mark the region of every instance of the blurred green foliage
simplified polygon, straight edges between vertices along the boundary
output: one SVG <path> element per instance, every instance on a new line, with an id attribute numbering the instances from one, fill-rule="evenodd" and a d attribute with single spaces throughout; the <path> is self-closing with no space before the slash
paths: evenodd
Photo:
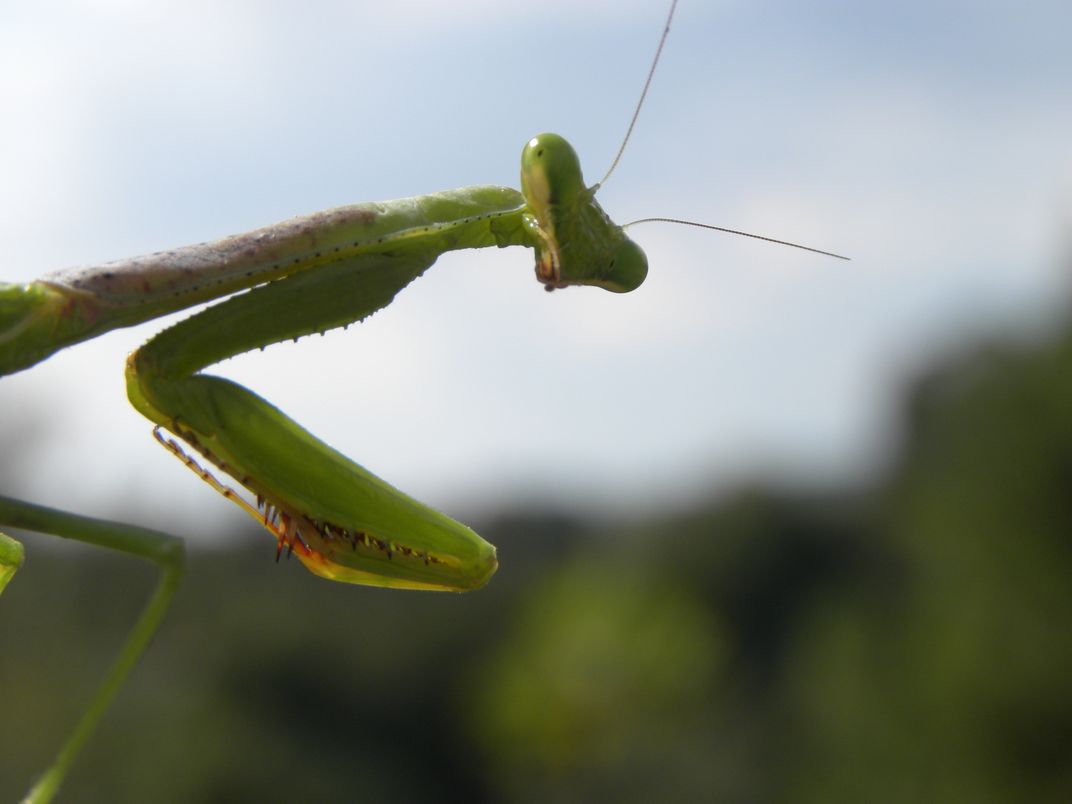
<path id="1" fill-rule="evenodd" d="M 889 473 L 873 488 L 807 494 L 757 487 L 716 498 L 697 509 L 614 526 L 548 513 L 507 515 L 480 528 L 499 548 L 503 568 L 487 590 L 462 596 L 388 592 L 325 583 L 293 565 L 275 567 L 263 536 L 230 552 L 195 552 L 175 610 L 68 781 L 68 801 L 355 801 L 1070 801 L 1072 785 L 1072 329 L 1036 345 L 981 345 L 931 369 L 905 401 L 903 448 Z M 100 677 L 151 585 L 151 570 L 128 560 L 27 535 L 28 559 L 0 604 L 0 800 L 13 800 L 45 765 Z"/>

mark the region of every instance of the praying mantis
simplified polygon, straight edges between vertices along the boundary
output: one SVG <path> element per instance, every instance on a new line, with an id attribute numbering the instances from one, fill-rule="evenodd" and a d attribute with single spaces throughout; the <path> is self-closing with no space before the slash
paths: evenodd
<path id="1" fill-rule="evenodd" d="M 28 369 L 58 351 L 119 327 L 126 327 L 207 302 L 218 303 L 161 332 L 126 360 L 127 395 L 135 408 L 153 422 L 156 439 L 221 494 L 239 504 L 274 537 L 277 554 L 294 554 L 313 574 L 344 582 L 409 589 L 468 591 L 485 585 L 498 566 L 494 547 L 464 525 L 402 493 L 325 444 L 265 400 L 236 383 L 201 373 L 202 369 L 237 353 L 350 325 L 390 305 L 397 294 L 447 252 L 459 249 L 522 246 L 535 250 L 537 279 L 549 290 L 588 285 L 617 293 L 631 292 L 644 281 L 648 268 L 644 252 L 598 205 L 595 193 L 606 179 L 590 186 L 584 182 L 576 153 L 564 138 L 547 132 L 529 139 L 522 152 L 520 190 L 482 185 L 381 203 L 357 204 L 300 217 L 242 235 L 114 263 L 52 274 L 35 283 L 0 286 L 0 376 Z M 127 524 L 88 518 L 0 496 L 0 525 L 49 533 L 119 550 L 157 563 L 161 580 L 112 668 L 59 755 L 28 795 L 28 800 L 51 800 L 76 756 L 159 626 L 182 576 L 183 546 L 177 537 Z M 0 591 L 22 561 L 22 546 L 6 535 L 0 538 Z M 248 491 L 249 502 L 223 476 Z M 672 3 L 659 50 L 674 15 Z"/>

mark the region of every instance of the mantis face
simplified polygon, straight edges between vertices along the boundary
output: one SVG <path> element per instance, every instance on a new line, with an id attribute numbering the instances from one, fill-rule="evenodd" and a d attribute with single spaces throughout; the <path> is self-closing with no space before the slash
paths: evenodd
<path id="1" fill-rule="evenodd" d="M 548 290 L 575 285 L 594 285 L 615 292 L 629 292 L 638 287 L 647 276 L 647 259 L 641 248 L 624 233 L 623 229 L 612 222 L 595 199 L 596 187 L 589 188 L 585 186 L 577 154 L 569 143 L 558 134 L 544 133 L 532 138 L 522 152 L 521 186 L 528 208 L 526 224 L 537 240 L 537 277 Z"/>

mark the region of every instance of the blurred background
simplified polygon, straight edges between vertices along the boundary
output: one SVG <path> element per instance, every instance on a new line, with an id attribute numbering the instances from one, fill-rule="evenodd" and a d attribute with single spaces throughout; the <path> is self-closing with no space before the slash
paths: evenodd
<path id="1" fill-rule="evenodd" d="M 635 135 L 601 202 L 617 221 L 668 214 L 754 231 L 853 255 L 852 264 L 711 233 L 652 225 L 634 230 L 652 264 L 648 283 L 628 297 L 581 289 L 547 295 L 532 279 L 532 256 L 522 250 L 449 254 L 384 312 L 359 327 L 233 359 L 220 368 L 389 481 L 469 523 L 498 546 L 502 567 L 487 589 L 464 597 L 397 593 L 324 583 L 294 563 L 274 566 L 272 543 L 156 446 L 123 394 L 122 358 L 166 323 L 112 333 L 0 382 L 0 490 L 9 495 L 186 535 L 191 565 L 173 612 L 69 779 L 68 801 L 362 800 L 593 801 L 1068 800 L 1072 792 L 1072 548 L 1072 295 L 1072 113 L 1066 3 L 903 3 L 892 7 L 684 1 Z M 662 28 L 665 3 L 302 3 L 9 2 L 0 7 L 0 239 L 0 282 L 213 238 L 321 208 L 481 183 L 515 185 L 521 145 L 542 129 L 568 136 L 594 182 L 614 157 Z M 0 799 L 12 800 L 47 763 L 90 695 L 154 581 L 151 569 L 124 558 L 21 533 L 28 557 L 0 604 Z"/>

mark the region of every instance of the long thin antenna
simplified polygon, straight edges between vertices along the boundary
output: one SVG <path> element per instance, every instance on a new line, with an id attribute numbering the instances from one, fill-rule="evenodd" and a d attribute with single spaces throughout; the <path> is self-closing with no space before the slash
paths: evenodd
<path id="1" fill-rule="evenodd" d="M 636 220 L 623 225 L 623 229 L 640 223 L 657 222 L 664 222 L 692 226 L 756 239 L 787 246 L 844 260 L 851 261 L 850 257 L 791 242 L 751 233 L 703 223 L 679 219 L 663 217 L 653 217 Z"/>
<path id="2" fill-rule="evenodd" d="M 678 0 L 672 0 L 666 23 L 642 91 L 627 130 L 620 147 L 610 167 L 604 176 L 592 189 L 593 193 L 603 185 L 614 171 L 620 160 L 634 128 L 643 105 L 662 51 L 670 30 L 670 25 L 673 18 Z"/>

